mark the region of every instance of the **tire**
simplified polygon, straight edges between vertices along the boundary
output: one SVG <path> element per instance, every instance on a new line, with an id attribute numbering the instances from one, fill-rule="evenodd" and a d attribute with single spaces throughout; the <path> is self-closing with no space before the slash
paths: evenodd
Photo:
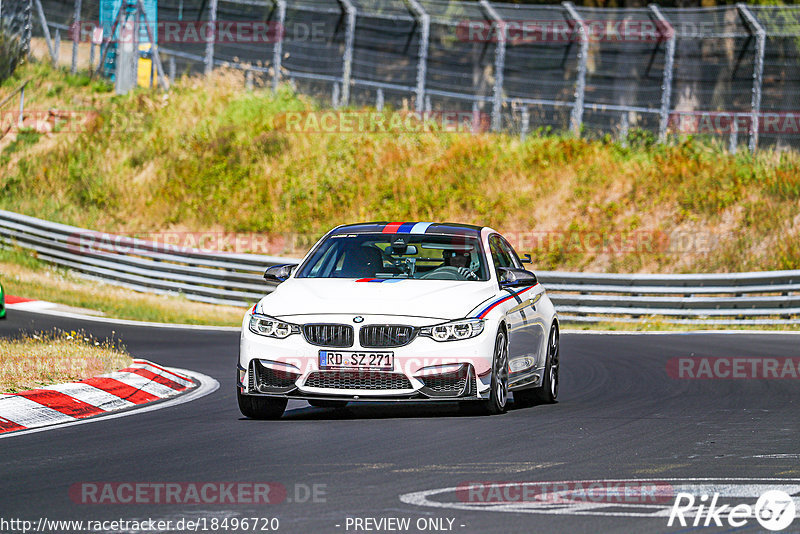
<path id="1" fill-rule="evenodd" d="M 481 402 L 477 401 L 464 401 L 459 405 L 463 411 L 470 414 L 498 415 L 506 412 L 508 403 L 508 350 L 507 335 L 504 329 L 500 328 L 497 333 L 494 352 L 492 375 L 490 386 L 490 399 Z"/>
<path id="2" fill-rule="evenodd" d="M 559 377 L 559 333 L 557 324 L 553 324 L 548 343 L 548 355 L 542 385 L 538 388 L 532 390 L 535 394 L 538 401 L 545 404 L 550 404 L 555 403 L 558 395 Z"/>
<path id="3" fill-rule="evenodd" d="M 308 400 L 308 402 L 311 406 L 321 408 L 326 408 L 341 409 L 346 407 L 349 401 L 325 400 Z"/>
<path id="4" fill-rule="evenodd" d="M 241 413 L 248 418 L 262 420 L 273 420 L 278 419 L 283 415 L 289 399 L 281 398 L 275 398 L 243 395 L 237 387 L 237 395 L 238 405 Z"/>

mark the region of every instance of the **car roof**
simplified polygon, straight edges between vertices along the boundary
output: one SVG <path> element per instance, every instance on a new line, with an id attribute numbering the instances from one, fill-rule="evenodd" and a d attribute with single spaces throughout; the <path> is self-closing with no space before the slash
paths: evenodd
<path id="1" fill-rule="evenodd" d="M 332 231 L 331 235 L 377 233 L 423 234 L 457 235 L 462 236 L 466 235 L 475 236 L 479 236 L 483 227 L 479 226 L 456 223 L 408 222 L 392 222 L 383 221 L 379 222 L 374 222 L 358 223 L 339 226 Z"/>

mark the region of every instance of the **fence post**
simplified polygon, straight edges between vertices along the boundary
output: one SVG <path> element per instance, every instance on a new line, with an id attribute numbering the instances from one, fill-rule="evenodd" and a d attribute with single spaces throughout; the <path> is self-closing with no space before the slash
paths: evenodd
<path id="1" fill-rule="evenodd" d="M 25 5 L 24 12 L 24 28 L 23 35 L 24 47 L 24 51 L 29 58 L 31 54 L 31 43 L 33 22 L 32 21 L 32 4 L 29 0 Z"/>
<path id="2" fill-rule="evenodd" d="M 352 63 L 354 43 L 354 37 L 357 11 L 353 3 L 349 0 L 338 0 L 346 16 L 347 21 L 345 39 L 345 48 L 343 56 L 343 62 L 342 83 L 341 96 L 337 107 L 348 105 L 352 72 Z"/>
<path id="3" fill-rule="evenodd" d="M 416 93 L 415 109 L 418 113 L 422 113 L 424 109 L 424 101 L 427 71 L 427 60 L 430 36 L 430 17 L 421 5 L 417 0 L 406 0 L 407 3 L 415 18 L 420 25 L 421 30 L 417 64 Z"/>
<path id="4" fill-rule="evenodd" d="M 72 37 L 72 48 L 71 69 L 71 73 L 74 74 L 77 72 L 77 65 L 79 48 L 79 44 L 81 36 L 81 12 L 82 0 L 74 0 L 74 31 Z"/>
<path id="5" fill-rule="evenodd" d="M 53 66 L 56 67 L 58 66 L 58 62 L 60 58 L 60 52 L 61 40 L 60 29 L 57 28 L 55 32 L 54 43 L 54 51 Z"/>
<path id="6" fill-rule="evenodd" d="M 669 121 L 669 113 L 671 102 L 672 82 L 673 78 L 675 47 L 676 49 L 676 33 L 674 28 L 656 4 L 650 4 L 649 8 L 659 25 L 659 32 L 666 38 L 665 63 L 662 82 L 662 88 L 661 103 L 659 125 L 659 141 L 663 144 L 666 140 Z"/>
<path id="7" fill-rule="evenodd" d="M 488 0 L 480 0 L 480 4 L 486 13 L 493 21 L 496 25 L 496 30 L 498 38 L 495 51 L 495 55 L 494 72 L 495 76 L 493 92 L 493 102 L 491 122 L 491 127 L 492 131 L 497 131 L 501 129 L 502 123 L 503 83 L 507 36 L 507 29 L 506 24 Z"/>
<path id="8" fill-rule="evenodd" d="M 24 123 L 24 111 L 25 89 L 28 82 L 25 82 L 22 87 L 20 93 L 19 115 L 18 120 L 18 128 L 21 129 Z"/>
<path id="9" fill-rule="evenodd" d="M 584 21 L 572 2 L 567 1 L 561 3 L 567 13 L 569 18 L 573 20 L 578 28 L 578 33 L 580 40 L 580 47 L 578 57 L 578 70 L 576 82 L 575 99 L 574 105 L 571 116 L 571 124 L 572 130 L 575 135 L 580 135 L 580 131 L 583 117 L 587 67 L 588 53 L 588 32 Z"/>
<path id="10" fill-rule="evenodd" d="M 57 60 L 53 46 L 53 44 L 47 22 L 41 2 L 41 0 L 35 0 L 36 6 L 43 32 L 48 48 L 51 58 L 52 62 L 56 65 Z"/>
<path id="11" fill-rule="evenodd" d="M 748 7 L 743 3 L 738 3 L 737 8 L 740 14 L 745 21 L 749 31 L 756 34 L 756 56 L 754 64 L 752 96 L 751 99 L 751 117 L 749 147 L 750 153 L 755 152 L 758 144 L 760 111 L 761 105 L 764 60 L 766 36 L 766 31 Z"/>
<path id="12" fill-rule="evenodd" d="M 286 0 L 275 0 L 278 12 L 277 30 L 275 34 L 276 40 L 273 47 L 273 63 L 272 86 L 273 92 L 277 92 L 281 77 L 282 51 L 282 44 L 285 33 Z"/>
<path id="13" fill-rule="evenodd" d="M 206 44 L 204 67 L 204 72 L 207 76 L 211 74 L 214 66 L 214 53 L 216 36 L 217 4 L 218 4 L 217 0 L 210 0 L 209 5 L 209 23 L 211 27 L 211 37 Z"/>

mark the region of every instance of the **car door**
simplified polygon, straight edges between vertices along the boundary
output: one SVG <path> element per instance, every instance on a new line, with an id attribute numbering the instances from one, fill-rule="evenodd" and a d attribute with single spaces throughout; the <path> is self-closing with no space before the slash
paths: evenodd
<path id="1" fill-rule="evenodd" d="M 509 320 L 513 321 L 509 339 L 510 343 L 509 350 L 510 385 L 521 385 L 531 382 L 545 364 L 546 360 L 547 337 L 545 316 L 537 305 L 545 290 L 540 284 L 530 288 L 509 288 L 504 290 L 515 296 L 510 302 L 514 304 L 509 310 Z M 495 235 L 493 245 L 490 237 L 490 248 L 492 252 L 496 249 L 500 266 L 496 262 L 496 267 L 524 268 L 512 246 L 501 235 Z"/>

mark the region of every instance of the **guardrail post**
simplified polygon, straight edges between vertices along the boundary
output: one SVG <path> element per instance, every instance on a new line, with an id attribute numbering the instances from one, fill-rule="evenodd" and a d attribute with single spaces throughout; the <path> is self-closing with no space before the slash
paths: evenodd
<path id="1" fill-rule="evenodd" d="M 561 2 L 568 15 L 568 18 L 573 20 L 579 31 L 577 31 L 580 41 L 580 45 L 578 57 L 578 70 L 576 82 L 575 99 L 571 117 L 571 129 L 575 135 L 580 135 L 580 131 L 583 117 L 587 67 L 588 53 L 588 32 L 584 21 L 572 2 Z"/>
<path id="2" fill-rule="evenodd" d="M 74 0 L 74 26 L 75 30 L 73 33 L 71 67 L 71 73 L 74 74 L 77 72 L 77 65 L 79 46 L 81 35 L 81 12 L 82 0 Z"/>
<path id="3" fill-rule="evenodd" d="M 204 74 L 207 76 L 211 74 L 214 66 L 214 54 L 216 37 L 217 5 L 218 4 L 217 0 L 210 0 L 209 5 L 209 22 L 211 29 L 210 34 L 210 38 L 206 44 L 204 66 Z"/>
<path id="4" fill-rule="evenodd" d="M 35 0 L 36 5 L 38 14 L 42 28 L 43 32 L 53 64 L 57 64 L 57 58 L 53 46 L 53 44 L 47 22 L 41 2 L 41 0 Z"/>
<path id="5" fill-rule="evenodd" d="M 492 19 L 496 27 L 497 38 L 498 40 L 495 51 L 493 101 L 491 124 L 492 131 L 497 131 L 501 129 L 502 124 L 503 80 L 506 49 L 507 35 L 507 25 L 488 0 L 480 0 L 480 3 L 487 16 Z"/>
<path id="6" fill-rule="evenodd" d="M 659 122 L 659 140 L 662 144 L 666 141 L 669 122 L 669 113 L 671 102 L 671 98 L 674 64 L 674 59 L 676 44 L 676 33 L 674 28 L 656 4 L 650 4 L 649 8 L 653 16 L 659 24 L 659 33 L 666 38 L 665 63 L 662 81 L 662 87 L 661 104 Z"/>
<path id="7" fill-rule="evenodd" d="M 420 26 L 420 40 L 418 53 L 417 68 L 415 109 L 419 113 L 424 112 L 424 102 L 427 71 L 427 60 L 430 36 L 430 17 L 421 5 L 417 0 L 406 0 L 407 4 Z"/>
<path id="8" fill-rule="evenodd" d="M 755 34 L 756 40 L 756 55 L 754 64 L 752 93 L 751 102 L 751 117 L 749 147 L 750 152 L 755 152 L 758 144 L 760 111 L 761 105 L 763 74 L 765 49 L 766 39 L 766 31 L 745 3 L 738 3 L 737 8 L 741 16 L 745 21 L 749 31 Z"/>
<path id="9" fill-rule="evenodd" d="M 277 92 L 281 77 L 282 51 L 282 46 L 285 28 L 286 6 L 286 0 L 275 0 L 278 13 L 277 25 L 275 36 L 276 40 L 273 47 L 273 61 L 272 88 L 273 92 Z"/>
<path id="10" fill-rule="evenodd" d="M 348 105 L 349 100 L 352 70 L 352 63 L 354 43 L 354 37 L 357 11 L 353 3 L 349 0 L 338 0 L 343 10 L 346 17 L 345 49 L 343 56 L 342 87 L 340 100 L 336 107 Z"/>

